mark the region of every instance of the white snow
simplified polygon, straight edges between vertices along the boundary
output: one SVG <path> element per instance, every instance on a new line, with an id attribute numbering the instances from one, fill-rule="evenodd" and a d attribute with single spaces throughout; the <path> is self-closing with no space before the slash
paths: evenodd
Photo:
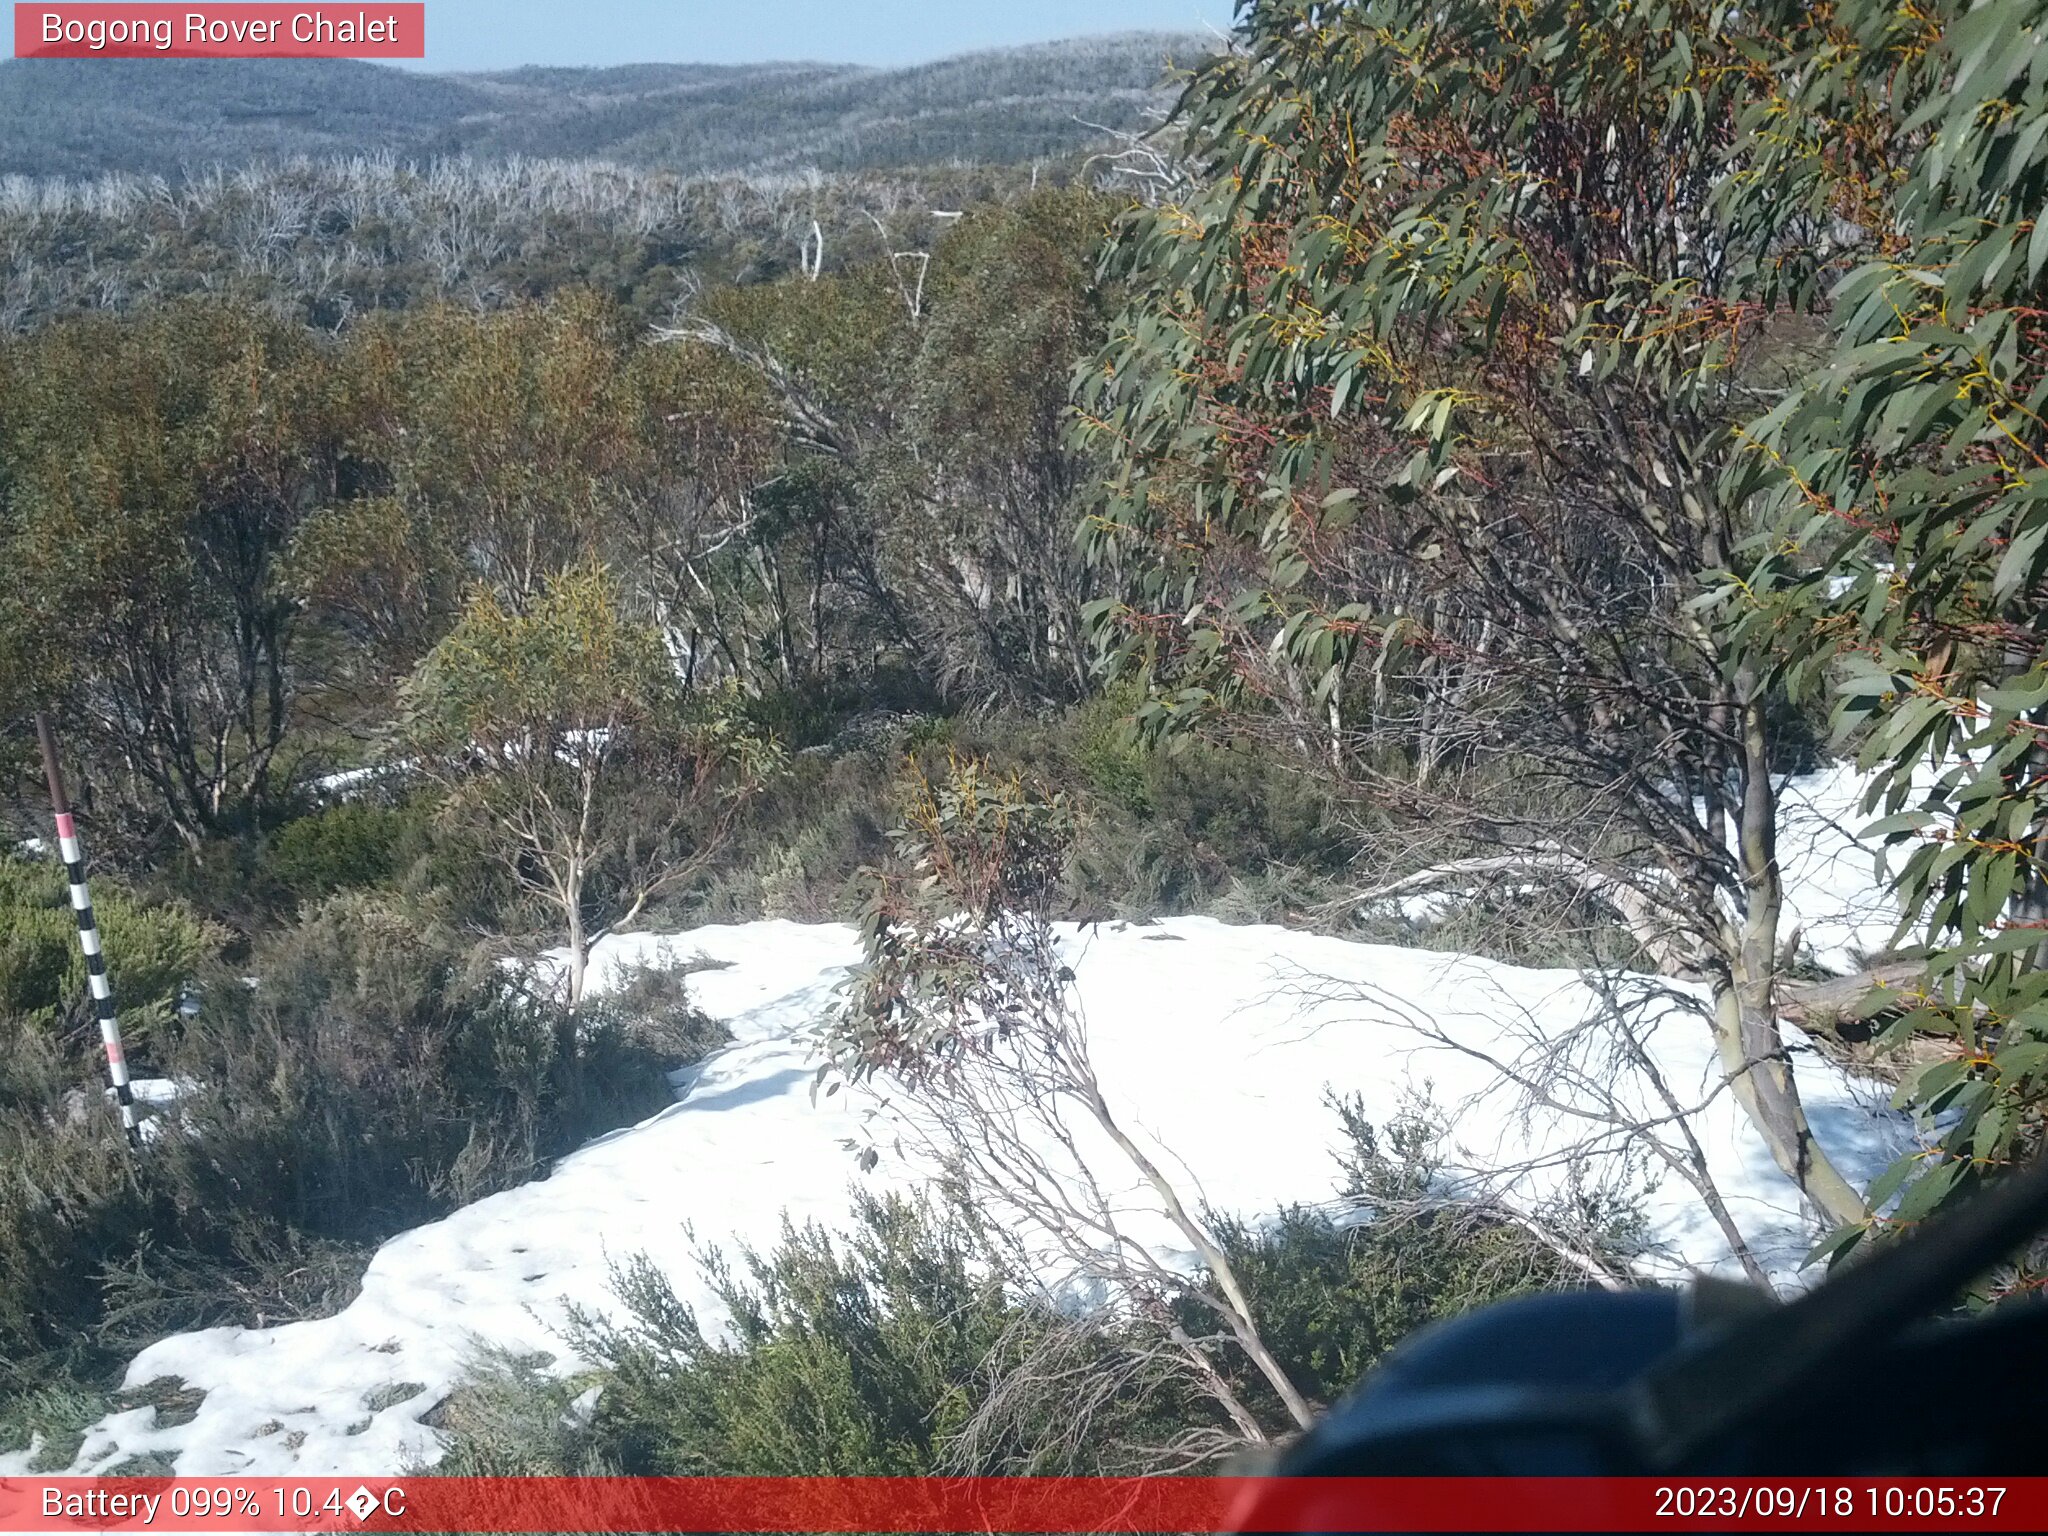
<path id="1" fill-rule="evenodd" d="M 144 1142 L 154 1142 L 164 1131 L 164 1117 L 175 1116 L 178 1102 L 195 1091 L 197 1085 L 186 1079 L 139 1078 L 131 1080 L 131 1095 L 135 1102 L 147 1111 L 139 1120 L 138 1133 Z"/>
<path id="2" fill-rule="evenodd" d="M 315 779 L 315 786 L 322 793 L 338 799 L 350 799 L 351 793 L 379 779 L 386 770 L 379 765 L 336 772 Z"/>
<path id="3" fill-rule="evenodd" d="M 165 1339 L 132 1362 L 129 1386 L 172 1375 L 207 1394 L 190 1423 L 159 1429 L 145 1410 L 110 1417 L 91 1432 L 72 1470 L 92 1473 L 144 1451 L 173 1451 L 181 1476 L 387 1474 L 437 1456 L 437 1434 L 417 1421 L 465 1375 L 479 1343 L 566 1355 L 558 1329 L 568 1305 L 608 1306 L 610 1265 L 642 1250 L 663 1266 L 709 1326 L 721 1320 L 695 1261 L 704 1244 L 771 1246 L 784 1219 L 844 1222 L 850 1186 L 910 1187 L 927 1173 L 892 1148 L 890 1112 L 854 1092 L 812 1100 L 815 1059 L 808 1037 L 860 949 L 851 927 L 768 921 L 606 941 L 594 956 L 593 985 L 604 986 L 632 962 L 723 961 L 690 977 L 698 1004 L 727 1022 L 735 1042 L 686 1075 L 673 1108 L 581 1148 L 544 1180 L 493 1197 L 389 1241 L 371 1261 L 359 1298 L 337 1317 L 264 1329 L 219 1328 Z M 1337 1123 L 1322 1101 L 1328 1089 L 1362 1094 L 1369 1114 L 1383 1122 L 1419 1082 L 1454 1116 L 1454 1152 L 1471 1169 L 1500 1168 L 1598 1141 L 1582 1121 L 1519 1113 L 1490 1067 L 1424 1032 L 1502 1057 L 1558 1036 L 1587 1018 L 1595 996 L 1580 974 L 1192 918 L 1063 932 L 1102 1082 L 1127 1127 L 1150 1139 L 1216 1209 L 1252 1216 L 1334 1194 Z M 1700 1020 L 1661 1004 L 1647 1044 L 1672 1091 L 1696 1110 L 1690 1124 L 1736 1217 L 1777 1278 L 1792 1284 L 1811 1234 L 1796 1197 L 1724 1089 Z M 1871 890 L 1868 861 L 1837 824 L 1854 820 L 1853 782 L 1838 772 L 1803 784 L 1785 839 L 1793 907 L 1818 952 L 1841 957 L 1889 931 L 1891 916 Z M 1853 1178 L 1867 1178 L 1906 1142 L 1908 1127 L 1878 1107 L 1880 1095 L 1802 1052 L 1798 1073 L 1816 1133 Z M 1728 1248 L 1690 1187 L 1668 1175 L 1646 1198 L 1662 1271 L 1727 1268 Z M 1647 1089 L 1594 1064 L 1587 1082 L 1640 1104 Z M 882 1148 L 880 1165 L 863 1175 L 845 1145 L 850 1138 Z M 1562 1176 L 1553 1166 L 1515 1184 L 1527 1196 Z M 1170 1255 L 1175 1236 L 1157 1223 L 1139 1231 Z M 20 1455 L 0 1458 L 0 1475 L 26 1470 Z M 420 1388 L 402 1403 L 388 1401 L 402 1383 Z"/>
<path id="4" fill-rule="evenodd" d="M 197 1085 L 189 1080 L 161 1078 L 138 1078 L 130 1080 L 131 1094 L 136 1102 L 160 1109 L 173 1106 L 182 1098 L 196 1091 Z"/>
<path id="5" fill-rule="evenodd" d="M 1802 932 L 1802 946 L 1820 966 L 1844 974 L 1861 969 L 1867 957 L 1888 947 L 1900 917 L 1896 903 L 1878 890 L 1876 867 L 1882 841 L 1860 839 L 1855 833 L 1874 816 L 1862 810 L 1862 796 L 1868 781 L 1850 765 L 1835 765 L 1818 774 L 1793 780 L 1780 795 L 1779 858 L 1786 891 L 1780 933 L 1789 934 L 1796 925 Z"/>

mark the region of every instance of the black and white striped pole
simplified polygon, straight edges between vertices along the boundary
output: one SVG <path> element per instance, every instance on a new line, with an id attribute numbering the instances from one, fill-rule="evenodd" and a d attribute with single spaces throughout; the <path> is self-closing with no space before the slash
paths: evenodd
<path id="1" fill-rule="evenodd" d="M 37 735 L 51 798 L 60 849 L 87 969 L 88 983 L 104 1047 L 111 1087 L 130 1146 L 141 1145 L 129 1075 L 97 925 L 87 886 L 82 848 L 68 802 L 55 743 L 46 718 L 39 712 L 36 717 Z"/>

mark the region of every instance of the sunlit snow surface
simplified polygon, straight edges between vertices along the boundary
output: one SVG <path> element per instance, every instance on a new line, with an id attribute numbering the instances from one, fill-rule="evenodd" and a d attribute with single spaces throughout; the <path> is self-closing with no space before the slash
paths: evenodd
<path id="1" fill-rule="evenodd" d="M 1889 947 L 1898 918 L 1898 908 L 1882 892 L 1874 871 L 1881 840 L 1861 841 L 1854 834 L 1883 812 L 1863 812 L 1860 801 L 1866 781 L 1847 766 L 1792 781 L 1779 796 L 1779 858 L 1786 891 L 1780 932 L 1802 931 L 1802 949 L 1827 970 L 1845 973 L 1859 969 L 1866 957 Z"/>
<path id="2" fill-rule="evenodd" d="M 145 1451 L 174 1451 L 180 1475 L 391 1473 L 438 1455 L 436 1432 L 419 1422 L 473 1363 L 477 1342 L 566 1356 L 557 1328 L 568 1305 L 607 1306 L 610 1265 L 642 1251 L 664 1266 L 710 1326 L 720 1322 L 695 1258 L 706 1243 L 772 1245 L 783 1219 L 843 1222 L 851 1185 L 913 1186 L 926 1171 L 892 1149 L 890 1112 L 853 1093 L 812 1100 L 815 1059 L 806 1040 L 859 951 L 850 927 L 771 921 L 609 941 L 598 955 L 598 982 L 635 959 L 722 961 L 690 979 L 698 1004 L 727 1022 L 735 1041 L 686 1077 L 674 1107 L 564 1158 L 548 1179 L 490 1198 L 387 1242 L 370 1264 L 360 1297 L 336 1318 L 264 1329 L 219 1328 L 165 1339 L 132 1362 L 128 1385 L 175 1375 L 207 1395 L 190 1423 L 158 1429 L 148 1407 L 110 1417 L 89 1433 L 74 1470 L 100 1471 Z M 1428 1036 L 1508 1057 L 1585 1019 L 1594 995 L 1578 974 L 1183 917 L 1153 925 L 1064 930 L 1097 1066 L 1114 1107 L 1213 1208 L 1248 1215 L 1333 1196 L 1337 1129 L 1325 1091 L 1357 1092 L 1380 1121 L 1423 1081 L 1453 1118 L 1455 1158 L 1470 1169 L 1496 1169 L 1587 1142 L 1588 1125 L 1554 1116 L 1523 1116 L 1483 1062 Z M 1702 1107 L 1690 1121 L 1739 1224 L 1787 1282 L 1810 1239 L 1793 1193 L 1718 1081 L 1706 1033 L 1696 1018 L 1672 1014 L 1650 1032 L 1650 1051 L 1674 1096 Z M 1841 830 L 1858 822 L 1849 776 L 1838 773 L 1803 782 L 1787 810 L 1784 849 L 1793 913 L 1824 962 L 1845 966 L 1888 936 L 1893 916 L 1873 891 L 1870 857 Z M 1799 1056 L 1802 1089 L 1820 1137 L 1854 1177 L 1867 1177 L 1907 1139 L 1870 1085 L 1847 1081 L 1808 1051 Z M 1662 1269 L 1726 1266 L 1726 1245 L 1689 1186 L 1667 1174 L 1647 1200 Z M 877 1168 L 861 1174 L 845 1144 L 851 1138 L 884 1150 Z M 1163 1254 L 1176 1251 L 1170 1230 L 1139 1225 Z M 0 1458 L 0 1474 L 26 1470 L 20 1455 Z M 1624 1098 L 1648 1091 L 1610 1074 Z M 1533 1195 L 1553 1171 L 1517 1186 Z"/>

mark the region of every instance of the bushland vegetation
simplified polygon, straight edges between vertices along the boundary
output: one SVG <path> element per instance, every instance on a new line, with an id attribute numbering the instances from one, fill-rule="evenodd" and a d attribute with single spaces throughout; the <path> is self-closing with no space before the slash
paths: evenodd
<path id="1" fill-rule="evenodd" d="M 565 1342 L 590 1369 L 564 1376 L 533 1357 L 487 1357 L 441 1415 L 451 1443 L 442 1471 L 479 1475 L 562 1475 L 598 1471 L 645 1475 L 1132 1475 L 1197 1465 L 1233 1436 L 1227 1415 L 1160 1348 L 1150 1329 L 1126 1318 L 1083 1329 L 1070 1298 L 1006 1287 L 996 1239 L 970 1205 L 941 1197 L 858 1197 L 849 1233 L 790 1227 L 770 1252 L 702 1255 L 730 1327 L 715 1339 L 676 1294 L 672 1278 L 640 1262 L 616 1270 L 617 1309 L 579 1317 Z M 1583 1283 L 1583 1275 L 1523 1229 L 1478 1212 L 1413 1203 L 1431 1184 L 1442 1127 L 1422 1101 L 1378 1131 L 1354 1111 L 1332 1121 L 1340 1178 L 1327 1205 L 1219 1227 L 1224 1259 L 1242 1278 L 1277 1358 L 1318 1407 L 1336 1400 L 1384 1352 L 1417 1328 L 1493 1299 Z M 1238 1366 L 1234 1389 L 1276 1416 L 1254 1372 Z M 1205 1333 L 1210 1323 L 1192 1302 L 1175 1309 L 1182 1329 Z M 1612 1255 L 1626 1254 L 1627 1233 L 1614 1229 Z"/>
<path id="2" fill-rule="evenodd" d="M 1927 6 L 1473 6 L 1256 0 L 1161 131 L 1084 174 L 697 182 L 573 167 L 306 166 L 198 185 L 7 188 L 15 275 L 0 368 L 0 709 L 15 837 L 40 833 L 25 721 L 42 710 L 64 741 L 149 1070 L 173 1085 L 144 1160 L 111 1142 L 45 875 L 7 866 L 0 1305 L 10 1358 L 72 1364 L 84 1384 L 150 1330 L 334 1306 L 365 1243 L 538 1168 L 578 1136 L 641 1111 L 668 1067 L 715 1043 L 672 980 L 607 1003 L 579 985 L 590 942 L 623 926 L 767 914 L 860 920 L 870 952 L 832 1038 L 835 1066 L 919 1094 L 972 1197 L 1029 1195 L 943 1137 L 1026 1070 L 1086 1110 L 1093 1081 L 1050 935 L 1057 919 L 1207 910 L 1557 964 L 1696 1014 L 1734 1095 L 1839 1252 L 1885 1239 L 2038 1155 L 2043 1129 L 2048 558 L 2039 330 L 2048 184 L 2039 0 Z M 832 1470 L 1193 1463 L 1289 1431 L 1400 1328 L 1503 1287 L 1613 1281 L 1627 1213 L 1592 1201 L 1560 1233 L 1491 1211 L 1437 1212 L 1425 1180 L 1354 1228 L 1181 1209 L 1198 1273 L 1121 1272 L 1123 1301 L 1077 1330 L 956 1202 L 867 1208 L 852 1245 L 807 1231 L 726 1274 L 736 1334 L 716 1339 L 645 1270 L 581 1340 L 610 1382 L 592 1431 L 561 1422 L 566 1388 L 513 1361 L 461 1405 L 465 1464 L 810 1470 L 771 1422 L 800 1400 L 840 1427 Z M 1831 1165 L 1799 1102 L 1786 997 L 1813 962 L 1783 920 L 1776 796 L 1831 748 L 1875 771 L 1908 918 L 1876 974 L 1847 979 L 1930 1140 L 1869 1189 Z M 1090 1383 L 1107 1431 L 1078 1450 L 1031 1392 L 1049 1378 Z M 1599 1122 L 1679 1178 L 1705 1179 L 1697 1149 L 1648 1125 Z M 1640 1005 L 1617 1002 L 1598 1049 L 1640 1065 Z M 1347 1122 L 1360 1167 L 1425 1137 Z M 2038 1255 L 1994 1273 L 1980 1301 L 2036 1289 Z"/>

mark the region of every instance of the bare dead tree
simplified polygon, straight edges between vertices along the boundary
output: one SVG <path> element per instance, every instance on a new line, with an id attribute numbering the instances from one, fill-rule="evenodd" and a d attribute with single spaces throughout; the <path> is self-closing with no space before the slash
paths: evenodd
<path id="1" fill-rule="evenodd" d="M 1191 192 L 1197 184 L 1195 169 L 1179 155 L 1177 146 L 1161 137 L 1158 129 L 1141 132 L 1115 129 L 1078 119 L 1089 128 L 1109 138 L 1118 147 L 1093 154 L 1083 161 L 1084 170 L 1094 170 L 1107 184 L 1132 191 L 1144 202 L 1155 205 L 1168 203 Z"/>
<path id="2" fill-rule="evenodd" d="M 1017 1275 L 1061 1274 L 1069 1285 L 1092 1289 L 1126 1322 L 1151 1323 L 1249 1443 L 1270 1437 L 1210 1353 L 1222 1339 L 1234 1344 L 1260 1373 L 1300 1428 L 1312 1423 L 1312 1408 L 1261 1337 L 1254 1311 L 1225 1250 L 1202 1217 L 1197 1200 L 1167 1171 L 1170 1155 L 1139 1140 L 1112 1107 L 1089 1053 L 1086 1022 L 1050 923 L 1034 916 L 1005 912 L 983 925 L 935 940 L 973 978 L 913 1028 L 941 1030 L 945 1040 L 922 1058 L 900 1057 L 878 1076 L 894 1092 L 911 1137 L 967 1191 L 995 1229 L 1011 1233 L 1008 1248 Z M 1191 1300 L 1217 1321 L 1216 1336 L 1192 1337 L 1162 1309 L 1174 1299 Z M 1199 1258 L 1203 1273 L 1192 1277 L 1159 1255 L 1162 1222 Z"/>
<path id="3" fill-rule="evenodd" d="M 1706 1009 L 1696 994 L 1638 974 L 1593 970 L 1582 975 L 1589 996 L 1576 1018 L 1562 1024 L 1546 1020 L 1498 986 L 1490 988 L 1495 1041 L 1481 1044 L 1402 997 L 1348 978 L 1297 971 L 1286 982 L 1302 1009 L 1367 1008 L 1375 1021 L 1393 1025 L 1421 1042 L 1465 1056 L 1486 1066 L 1494 1081 L 1452 1112 L 1455 1118 L 1503 1124 L 1498 1099 L 1509 1098 L 1508 1121 L 1526 1127 L 1546 1121 L 1543 1151 L 1463 1171 L 1449 1196 L 1516 1223 L 1601 1285 L 1621 1278 L 1593 1243 L 1537 1209 L 1525 1185 L 1539 1171 L 1566 1165 L 1627 1176 L 1632 1154 L 1678 1177 L 1696 1193 L 1751 1283 L 1769 1290 L 1770 1279 L 1716 1181 L 1693 1123 L 1730 1085 L 1718 1075 L 1681 1093 L 1650 1049 L 1656 1030 L 1677 1017 L 1698 1018 Z"/>
<path id="4" fill-rule="evenodd" d="M 1703 957 L 1671 910 L 1676 887 L 1656 869 L 1647 870 L 1593 857 L 1545 839 L 1511 852 L 1457 859 L 1431 865 L 1324 904 L 1316 914 L 1322 918 L 1424 895 L 1471 898 L 1514 881 L 1526 885 L 1557 885 L 1609 907 L 1663 975 L 1698 975 Z"/>
<path id="5" fill-rule="evenodd" d="M 1044 903 L 1065 836 L 1062 809 L 1032 801 L 1016 782 L 990 781 L 976 766 L 963 763 L 944 786 L 926 785 L 903 839 L 912 870 L 883 884 L 870 933 L 870 959 L 825 1031 L 823 1079 L 833 1073 L 881 1092 L 900 1115 L 916 1148 L 943 1168 L 999 1238 L 997 1250 L 1016 1281 L 1036 1287 L 1049 1275 L 1092 1296 L 1102 1311 L 1172 1352 L 1247 1444 L 1272 1438 L 1218 1361 L 1218 1346 L 1235 1350 L 1264 1380 L 1297 1428 L 1313 1422 L 1311 1406 L 1262 1337 L 1250 1298 L 1194 1194 L 1169 1172 L 1172 1154 L 1134 1134 L 1112 1104 L 1091 1057 L 1086 1020 Z M 1165 1258 L 1162 1248 L 1176 1239 L 1198 1262 L 1192 1273 Z M 1196 1335 L 1179 1321 L 1183 1308 L 1213 1320 L 1214 1332 Z"/>

